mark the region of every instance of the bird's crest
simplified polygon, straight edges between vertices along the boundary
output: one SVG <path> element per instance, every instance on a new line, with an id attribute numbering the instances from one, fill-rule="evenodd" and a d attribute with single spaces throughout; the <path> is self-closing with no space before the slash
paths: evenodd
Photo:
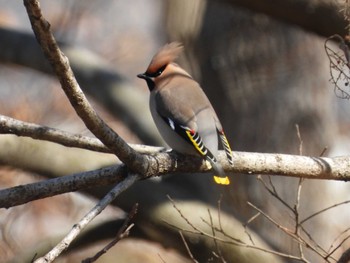
<path id="1" fill-rule="evenodd" d="M 156 72 L 161 68 L 167 65 L 175 60 L 183 50 L 183 46 L 181 43 L 177 42 L 173 42 L 168 44 L 167 44 L 160 49 L 154 56 L 151 61 L 147 69 L 146 73 L 150 73 L 151 74 Z"/>

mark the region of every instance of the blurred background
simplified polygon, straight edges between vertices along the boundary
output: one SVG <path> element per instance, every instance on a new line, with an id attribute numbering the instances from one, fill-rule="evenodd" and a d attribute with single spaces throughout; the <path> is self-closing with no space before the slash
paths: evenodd
<path id="1" fill-rule="evenodd" d="M 185 45 L 185 51 L 178 61 L 202 86 L 219 115 L 233 150 L 311 155 L 318 156 L 325 151 L 326 156 L 349 155 L 349 142 L 348 135 L 350 106 L 348 101 L 337 98 L 330 82 L 329 62 L 324 49 L 325 38 L 332 34 L 346 34 L 346 22 L 341 12 L 342 2 L 327 0 L 294 1 L 284 0 L 281 4 L 270 1 L 139 0 L 129 1 L 90 1 L 64 0 L 58 1 L 41 1 L 42 11 L 62 49 L 69 59 L 79 83 L 95 108 L 108 124 L 128 142 L 165 146 L 154 126 L 148 108 L 148 87 L 136 75 L 144 71 L 155 52 L 168 41 L 180 41 Z M 226 233 L 247 243 L 273 250 L 314 262 L 323 262 L 322 256 L 339 246 L 328 260 L 334 263 L 349 246 L 349 206 L 340 205 L 305 222 L 303 226 L 310 235 L 300 234 L 315 250 L 304 247 L 302 256 L 298 243 L 261 215 L 248 224 L 250 237 L 242 225 L 258 212 L 246 203 L 251 202 L 276 220 L 279 225 L 294 231 L 296 223 L 295 214 L 282 202 L 271 195 L 256 176 L 231 174 L 233 184 L 223 189 L 213 184 L 210 175 L 194 175 L 166 176 L 160 180 L 148 180 L 137 183 L 116 200 L 114 204 L 100 215 L 81 239 L 77 241 L 72 250 L 55 262 L 78 262 L 95 253 L 116 234 L 123 219 L 135 203 L 139 203 L 139 210 L 130 237 L 121 241 L 98 262 L 138 262 L 192 262 L 174 225 L 182 229 L 189 228 L 166 196 L 171 197 L 189 221 L 211 234 L 212 228 L 203 222 L 208 216 L 207 208 L 217 219 L 219 199 Z M 0 114 L 26 121 L 85 135 L 91 135 L 72 109 L 36 42 L 22 2 L 0 0 Z M 49 198 L 5 210 L 0 210 L 0 262 L 29 262 L 37 252 L 39 256 L 51 247 L 96 203 L 96 199 L 108 191 L 107 187 Z M 0 135 L 0 182 L 2 188 L 103 167 L 117 162 L 114 156 L 63 147 L 55 144 L 7 135 Z M 263 176 L 263 180 L 275 188 L 279 197 L 292 208 L 297 204 L 299 221 L 326 207 L 349 200 L 349 185 L 344 182 L 304 180 L 299 200 L 297 195 L 299 180 L 274 176 L 270 178 Z M 219 248 L 211 238 L 183 232 L 195 259 L 201 262 L 298 262 L 298 259 L 280 257 L 258 250 L 220 243 Z M 298 138 L 296 124 L 301 132 Z"/>

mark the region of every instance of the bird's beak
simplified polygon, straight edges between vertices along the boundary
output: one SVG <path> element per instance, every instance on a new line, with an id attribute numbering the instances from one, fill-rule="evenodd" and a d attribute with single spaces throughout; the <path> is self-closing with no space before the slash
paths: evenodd
<path id="1" fill-rule="evenodd" d="M 153 82 L 152 77 L 149 76 L 145 73 L 141 74 L 138 74 L 137 77 L 145 80 L 150 91 L 152 91 L 155 87 L 154 80 Z"/>
<path id="2" fill-rule="evenodd" d="M 141 74 L 138 74 L 137 77 L 143 79 L 147 80 L 148 79 L 150 78 L 144 73 Z"/>

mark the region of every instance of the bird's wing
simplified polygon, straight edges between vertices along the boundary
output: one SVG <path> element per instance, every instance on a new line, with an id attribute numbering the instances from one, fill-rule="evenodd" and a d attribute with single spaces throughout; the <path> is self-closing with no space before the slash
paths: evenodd
<path id="1" fill-rule="evenodd" d="M 194 112 L 190 106 L 183 102 L 179 96 L 173 96 L 169 90 L 160 90 L 155 96 L 156 105 L 156 109 L 158 113 L 168 126 L 175 132 L 188 142 L 188 143 L 193 144 L 188 135 L 187 131 L 191 131 L 196 134 L 198 128 L 196 122 L 196 117 Z"/>
<path id="2" fill-rule="evenodd" d="M 185 103 L 187 101 L 182 99 L 181 100 L 181 96 L 174 96 L 167 91 L 157 93 L 155 99 L 156 99 L 157 111 L 160 116 L 171 129 L 183 138 L 187 142 L 191 144 L 202 157 L 210 162 L 213 168 L 218 176 L 214 176 L 214 179 L 217 184 L 222 184 L 226 185 L 230 183 L 228 178 L 222 168 L 213 154 L 204 144 L 202 138 L 198 132 L 198 128 L 196 122 L 196 115 L 192 107 Z M 169 102 L 170 98 L 172 100 L 170 104 Z M 175 104 L 174 100 L 178 100 Z M 171 107 L 168 105 L 172 105 Z"/>

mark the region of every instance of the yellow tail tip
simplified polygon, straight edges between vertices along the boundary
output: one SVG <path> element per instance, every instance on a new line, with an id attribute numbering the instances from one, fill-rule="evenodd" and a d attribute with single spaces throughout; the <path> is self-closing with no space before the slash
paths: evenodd
<path id="1" fill-rule="evenodd" d="M 213 176 L 214 180 L 216 184 L 225 185 L 229 185 L 230 183 L 230 181 L 228 177 Z"/>

